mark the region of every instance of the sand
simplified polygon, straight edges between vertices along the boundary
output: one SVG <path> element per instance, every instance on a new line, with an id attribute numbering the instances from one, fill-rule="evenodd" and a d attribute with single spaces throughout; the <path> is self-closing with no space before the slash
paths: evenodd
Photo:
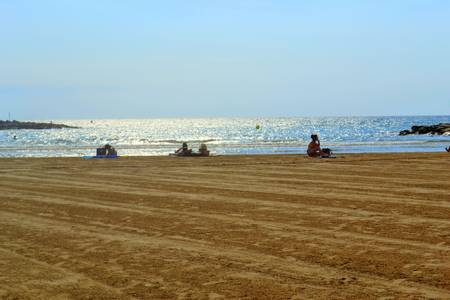
<path id="1" fill-rule="evenodd" d="M 310 159 L 300 155 L 268 156 L 235 156 L 204 158 L 134 157 L 111 160 L 84 160 L 80 158 L 16 159 L 0 159 L 0 299 L 429 299 L 450 299 L 450 154 L 406 154 L 345 155 L 336 159 Z"/>

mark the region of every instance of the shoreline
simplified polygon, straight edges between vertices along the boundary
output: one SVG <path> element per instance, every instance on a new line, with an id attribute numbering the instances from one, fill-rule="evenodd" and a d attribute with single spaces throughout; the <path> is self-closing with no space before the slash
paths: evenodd
<path id="1" fill-rule="evenodd" d="M 303 157 L 308 159 L 317 160 L 322 160 L 327 158 L 318 158 L 308 157 L 306 153 L 266 153 L 238 154 L 214 154 L 210 156 L 206 157 L 178 157 L 167 155 L 119 155 L 119 157 L 114 159 L 130 159 L 161 158 L 168 158 L 175 159 L 173 158 L 184 159 L 212 159 L 220 157 L 266 157 L 278 157 L 276 156 L 285 157 Z M 355 153 L 351 152 L 345 153 L 335 153 L 336 158 L 341 158 L 345 156 L 373 156 L 404 155 L 440 155 L 438 154 L 450 155 L 444 148 L 443 151 L 437 152 L 438 151 L 410 152 L 375 152 Z M 0 160 L 19 159 L 85 159 L 84 156 L 38 156 L 28 156 L 30 157 L 22 156 L 0 157 Z M 327 160 L 332 160 L 335 158 L 331 158 Z"/>

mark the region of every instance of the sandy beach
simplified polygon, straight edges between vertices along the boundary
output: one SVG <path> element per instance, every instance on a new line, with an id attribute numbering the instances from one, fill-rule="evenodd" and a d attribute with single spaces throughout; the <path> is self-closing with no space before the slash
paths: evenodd
<path id="1" fill-rule="evenodd" d="M 446 153 L 411 153 L 407 154 L 370 154 L 344 155 L 335 159 L 310 159 L 300 155 L 250 156 L 226 156 L 206 158 L 141 157 L 127 157 L 114 160 L 85 160 L 80 158 L 0 159 L 0 299 L 450 299 L 450 156 Z"/>

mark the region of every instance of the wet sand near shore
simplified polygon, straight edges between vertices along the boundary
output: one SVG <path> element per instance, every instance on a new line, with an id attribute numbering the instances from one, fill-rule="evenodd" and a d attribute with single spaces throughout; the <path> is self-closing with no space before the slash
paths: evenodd
<path id="1" fill-rule="evenodd" d="M 450 299 L 450 155 L 446 153 L 344 155 L 335 159 L 312 159 L 299 155 L 252 156 L 227 156 L 204 158 L 151 157 L 127 157 L 114 160 L 85 160 L 80 158 L 0 159 L 0 299 Z"/>

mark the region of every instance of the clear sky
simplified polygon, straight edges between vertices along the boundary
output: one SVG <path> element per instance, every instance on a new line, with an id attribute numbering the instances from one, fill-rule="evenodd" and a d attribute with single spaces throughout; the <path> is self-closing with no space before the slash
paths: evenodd
<path id="1" fill-rule="evenodd" d="M 444 0 L 328 0 L 167 0 L 161 1 L 139 0 L 0 0 L 0 119 L 6 119 L 9 111 L 17 119 L 189 117 L 242 116 L 293 116 L 450 114 L 450 1 Z"/>

